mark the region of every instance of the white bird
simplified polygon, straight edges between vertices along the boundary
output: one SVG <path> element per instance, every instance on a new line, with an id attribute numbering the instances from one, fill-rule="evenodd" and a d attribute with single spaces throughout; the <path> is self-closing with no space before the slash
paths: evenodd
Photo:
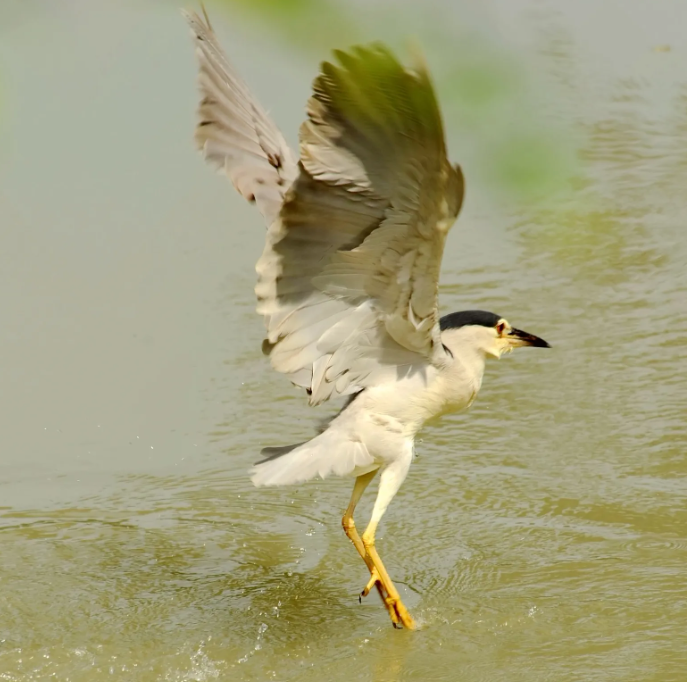
<path id="1" fill-rule="evenodd" d="M 300 161 L 289 148 L 280 132 L 227 61 L 207 18 L 186 13 L 195 41 L 202 98 L 195 138 L 207 161 L 230 178 L 238 192 L 258 207 L 268 225 L 265 249 L 257 264 L 257 309 L 264 317 L 267 330 L 263 348 L 274 368 L 307 392 L 311 406 L 342 396 L 348 397 L 343 408 L 316 437 L 297 445 L 263 449 L 264 458 L 251 471 L 255 486 L 289 485 L 331 475 L 355 477 L 353 494 L 342 521 L 344 529 L 365 562 L 372 576 L 360 596 L 376 587 L 395 626 L 416 627 L 375 549 L 375 532 L 384 512 L 406 477 L 412 460 L 416 434 L 429 419 L 468 407 L 479 391 L 487 357 L 498 357 L 517 346 L 549 347 L 543 339 L 515 329 L 499 315 L 482 311 L 466 311 L 438 317 L 438 280 L 445 239 L 460 210 L 465 189 L 461 168 L 447 161 L 442 120 L 425 63 L 417 57 L 411 68 L 404 68 L 387 48 L 379 44 L 334 53 L 338 64 L 324 62 L 307 105 L 307 119 L 300 128 Z M 352 514 L 358 501 L 378 470 L 382 473 L 371 519 L 362 537 L 357 533 Z"/>

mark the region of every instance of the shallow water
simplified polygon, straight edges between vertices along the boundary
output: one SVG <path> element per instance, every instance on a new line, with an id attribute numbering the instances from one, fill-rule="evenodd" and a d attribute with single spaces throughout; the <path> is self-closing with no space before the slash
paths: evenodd
<path id="1" fill-rule="evenodd" d="M 687 674 L 687 465 L 685 429 L 687 350 L 685 191 L 687 184 L 687 84 L 683 69 L 685 10 L 679 0 L 647 3 L 498 1 L 482 12 L 439 2 L 416 24 L 414 9 L 393 30 L 380 21 L 364 29 L 387 38 L 414 32 L 426 45 L 445 110 L 453 158 L 465 160 L 469 199 L 448 244 L 443 266 L 442 311 L 483 306 L 553 343 L 552 351 L 524 350 L 489 366 L 480 397 L 467 414 L 450 417 L 422 433 L 411 473 L 380 527 L 378 547 L 421 629 L 414 633 L 393 631 L 376 597 L 357 602 L 367 571 L 339 527 L 352 482 L 335 480 L 276 490 L 253 490 L 245 473 L 262 445 L 294 442 L 308 435 L 318 416 L 283 379 L 270 371 L 260 352 L 262 321 L 253 313 L 253 266 L 265 235 L 258 216 L 203 165 L 190 145 L 195 103 L 193 53 L 175 7 L 163 4 L 9 3 L 0 22 L 0 281 L 0 400 L 0 680 L 529 680 L 683 680 Z M 451 52 L 432 40 L 439 25 L 448 34 L 480 36 L 528 76 L 532 119 L 562 156 L 570 150 L 572 161 L 551 161 L 551 175 L 567 172 L 566 190 L 537 203 L 479 149 L 497 149 L 509 130 L 507 110 L 491 130 L 451 87 Z M 237 63 L 293 140 L 318 55 L 299 46 L 269 18 L 216 13 L 215 22 Z M 370 512 L 371 494 L 358 508 L 361 521 Z"/>

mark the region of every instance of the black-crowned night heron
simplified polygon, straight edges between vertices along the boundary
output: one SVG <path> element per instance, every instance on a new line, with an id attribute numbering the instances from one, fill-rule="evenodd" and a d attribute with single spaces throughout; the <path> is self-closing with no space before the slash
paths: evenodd
<path id="1" fill-rule="evenodd" d="M 470 406 L 480 387 L 486 360 L 521 346 L 549 347 L 542 339 L 512 327 L 506 319 L 486 311 L 463 311 L 439 318 L 437 301 L 439 273 L 444 242 L 463 202 L 464 185 L 461 167 L 448 163 L 440 112 L 425 64 L 418 58 L 411 69 L 404 68 L 386 48 L 377 44 L 334 53 L 339 64 L 323 63 L 307 105 L 307 118 L 300 130 L 300 161 L 295 157 L 279 131 L 226 60 L 207 18 L 186 14 L 195 38 L 202 98 L 195 138 L 207 161 L 229 177 L 240 194 L 257 205 L 268 226 L 265 249 L 257 264 L 257 309 L 265 318 L 267 332 L 263 347 L 274 368 L 307 392 L 311 406 L 346 395 L 345 405 L 320 434 L 298 445 L 263 449 L 264 459 L 254 466 L 251 479 L 256 486 L 288 485 L 331 475 L 355 477 L 354 491 L 343 519 L 343 527 L 372 575 L 361 595 L 376 587 L 395 626 L 416 627 L 375 548 L 375 532 L 382 516 L 407 475 L 413 455 L 414 439 L 426 420 Z M 377 471 L 382 472 L 370 522 L 362 536 L 357 533 L 352 512 Z"/>

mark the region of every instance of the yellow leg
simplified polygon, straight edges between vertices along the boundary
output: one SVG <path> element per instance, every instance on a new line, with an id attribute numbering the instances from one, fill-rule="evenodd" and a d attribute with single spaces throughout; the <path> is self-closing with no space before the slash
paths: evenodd
<path id="1" fill-rule="evenodd" d="M 415 629 L 416 625 L 414 620 L 403 603 L 398 592 L 387 571 L 375 547 L 375 537 L 376 525 L 371 522 L 362 537 L 362 542 L 368 558 L 372 564 L 371 573 L 371 579 L 361 595 L 366 596 L 374 584 L 379 588 L 380 583 L 387 596 L 383 598 L 395 627 L 400 624 L 409 629 Z"/>
<path id="2" fill-rule="evenodd" d="M 363 559 L 366 560 L 366 553 L 361 538 L 357 532 L 353 516 L 355 508 L 365 490 L 376 474 L 377 470 L 365 474 L 357 477 L 355 483 L 351 499 L 342 519 L 342 526 L 347 536 L 352 542 Z"/>
<path id="3" fill-rule="evenodd" d="M 371 562 L 371 579 L 362 594 L 367 595 L 373 584 L 382 586 L 385 595 L 384 600 L 395 628 L 400 624 L 409 629 L 415 629 L 416 625 L 414 620 L 403 603 L 398 592 L 378 554 L 375 545 L 375 534 L 378 525 L 391 500 L 395 495 L 406 476 L 412 456 L 412 447 L 405 453 L 407 457 L 400 457 L 382 470 L 378 493 L 373 510 L 370 522 L 362 536 L 362 544 L 367 557 L 366 562 L 369 568 Z"/>
<path id="4" fill-rule="evenodd" d="M 394 626 L 398 625 L 399 621 L 394 610 L 390 608 L 387 602 L 388 595 L 384 591 L 382 584 L 378 579 L 378 575 L 361 539 L 357 531 L 354 520 L 353 515 L 356 506 L 365 490 L 376 474 L 377 470 L 365 474 L 358 477 L 357 476 L 350 502 L 342 519 L 342 525 L 345 532 L 368 567 L 372 576 L 368 585 L 361 594 L 361 597 L 368 594 L 374 584 L 377 588 L 378 592 L 382 601 L 387 607 Z"/>

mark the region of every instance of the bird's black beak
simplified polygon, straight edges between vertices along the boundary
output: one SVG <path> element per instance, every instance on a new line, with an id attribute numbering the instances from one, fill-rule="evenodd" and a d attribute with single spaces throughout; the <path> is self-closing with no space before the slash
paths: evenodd
<path id="1" fill-rule="evenodd" d="M 512 347 L 529 346 L 535 347 L 550 348 L 550 344 L 541 338 L 518 329 L 512 328 L 508 334 L 508 338 Z"/>

